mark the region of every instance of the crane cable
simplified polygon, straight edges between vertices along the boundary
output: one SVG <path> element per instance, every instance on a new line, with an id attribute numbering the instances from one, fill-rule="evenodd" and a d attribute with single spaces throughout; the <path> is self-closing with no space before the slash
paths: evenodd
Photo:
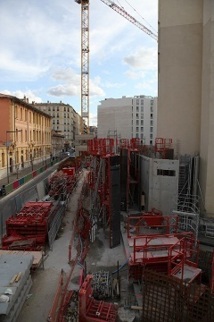
<path id="1" fill-rule="evenodd" d="M 152 28 L 150 29 L 154 29 L 153 30 L 156 34 L 157 32 L 153 26 L 138 12 L 127 0 L 124 0 L 136 13 L 140 16 L 142 20 L 146 22 L 146 24 L 147 24 Z M 125 8 L 120 4 L 119 0 L 117 0 L 119 6 L 125 10 Z"/>

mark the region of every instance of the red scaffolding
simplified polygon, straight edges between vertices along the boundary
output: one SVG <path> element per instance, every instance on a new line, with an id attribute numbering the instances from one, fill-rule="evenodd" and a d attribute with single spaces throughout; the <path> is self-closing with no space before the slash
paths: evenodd
<path id="1" fill-rule="evenodd" d="M 131 238 L 135 236 L 140 236 L 154 234 L 158 234 L 163 233 L 168 234 L 173 232 L 177 232 L 178 228 L 178 216 L 176 215 L 163 216 L 161 212 L 157 213 L 157 212 L 153 210 L 150 212 L 143 213 L 138 216 L 129 216 L 127 220 L 127 238 Z"/>
<path id="2" fill-rule="evenodd" d="M 114 304 L 102 301 L 95 300 L 92 295 L 93 295 L 93 291 L 91 286 L 91 282 L 93 277 L 92 275 L 87 275 L 85 280 L 82 285 L 79 291 L 79 322 L 102 322 L 106 321 L 111 322 L 115 322 L 117 318 L 117 306 Z"/>

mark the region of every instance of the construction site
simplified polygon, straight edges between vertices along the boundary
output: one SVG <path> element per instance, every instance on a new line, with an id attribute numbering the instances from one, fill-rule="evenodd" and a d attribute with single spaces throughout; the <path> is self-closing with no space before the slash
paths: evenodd
<path id="1" fill-rule="evenodd" d="M 44 197 L 26 202 L 16 214 L 7 215 L 4 225 L 4 233 L 2 237 L 1 258 L 1 292 L 0 313 L 1 321 L 56 321 L 100 322 L 105 321 L 212 321 L 214 306 L 214 260 L 212 244 L 212 229 L 214 222 L 210 219 L 205 220 L 196 210 L 200 210 L 200 201 L 187 194 L 179 193 L 179 186 L 185 178 L 181 176 L 178 160 L 174 159 L 172 141 L 157 139 L 153 150 L 141 145 L 138 139 L 116 141 L 112 138 L 88 140 L 88 152 L 77 158 L 68 158 L 59 164 L 58 169 L 49 176 Z M 204 249 L 204 238 L 209 241 Z"/>
<path id="2" fill-rule="evenodd" d="M 170 0 L 163 0 L 159 6 L 161 22 L 160 64 L 167 67 L 160 70 L 158 129 L 154 144 L 145 145 L 139 137 L 128 139 L 115 136 L 103 138 L 78 136 L 83 143 L 75 147 L 79 155 L 74 157 L 69 156 L 57 162 L 56 167 L 48 175 L 45 167 L 29 186 L 25 185 L 0 199 L 0 230 L 1 234 L 0 263 L 1 280 L 0 291 L 0 322 L 67 322 L 129 322 L 133 321 L 156 322 L 212 322 L 214 315 L 214 228 L 212 187 L 213 170 L 211 157 L 213 148 L 209 141 L 212 123 L 207 126 L 209 103 L 199 108 L 203 89 L 212 87 L 202 85 L 200 65 L 203 57 L 201 47 L 202 3 L 197 5 L 193 13 L 193 2 L 187 6 L 184 17 L 178 18 L 177 11 L 169 7 Z M 89 0 L 75 0 L 81 7 L 81 116 L 89 126 Z M 180 74 L 180 61 L 175 59 L 175 52 L 171 56 L 163 55 L 165 48 L 170 49 L 172 39 L 176 39 L 174 49 L 186 39 L 186 47 L 191 44 L 191 50 L 182 50 L 182 63 L 186 73 Z M 156 40 L 157 36 L 134 19 L 110 0 L 100 0 L 116 11 Z M 204 31 L 207 42 L 210 35 L 211 2 L 205 1 L 204 6 L 209 28 Z M 169 88 L 178 89 L 177 96 L 187 100 L 181 104 L 172 90 L 167 96 L 165 80 Z M 186 87 L 192 86 L 187 95 L 183 95 L 183 78 Z M 200 64 L 189 64 L 195 54 Z M 187 106 L 191 112 L 192 119 L 185 114 Z M 212 46 L 204 47 L 205 57 Z M 175 64 L 177 69 L 170 68 L 169 62 Z M 181 5 L 173 1 L 174 9 Z M 170 107 L 175 100 L 174 109 Z"/>

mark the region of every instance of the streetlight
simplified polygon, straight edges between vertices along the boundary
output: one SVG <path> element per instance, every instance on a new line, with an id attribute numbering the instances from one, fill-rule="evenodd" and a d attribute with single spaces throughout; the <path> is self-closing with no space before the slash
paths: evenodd
<path id="1" fill-rule="evenodd" d="M 30 160 L 32 169 L 32 173 L 34 169 L 33 168 L 33 161 L 34 159 L 31 153 L 30 156 Z"/>
<path id="2" fill-rule="evenodd" d="M 13 133 L 23 132 L 21 131 L 23 130 L 17 130 L 17 128 L 14 132 L 14 130 L 7 130 L 6 133 L 6 142 L 5 146 L 6 144 L 7 154 L 6 158 L 7 164 L 7 181 L 9 184 L 9 163 L 8 165 L 9 161 L 8 163 L 9 149 L 10 145 L 11 145 L 9 141 L 8 140 L 8 134 Z"/>

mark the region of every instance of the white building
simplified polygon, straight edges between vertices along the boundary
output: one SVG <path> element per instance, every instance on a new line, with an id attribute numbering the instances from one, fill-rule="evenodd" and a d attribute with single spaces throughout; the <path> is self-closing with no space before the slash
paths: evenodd
<path id="1" fill-rule="evenodd" d="M 157 120 L 157 98 L 148 96 L 141 95 L 139 96 L 129 97 L 125 97 L 115 99 L 111 98 L 107 99 L 101 101 L 101 103 L 98 107 L 98 138 L 108 137 L 110 135 L 108 134 L 117 133 L 117 137 L 129 139 L 134 138 L 140 138 L 144 144 L 149 145 L 154 144 L 156 136 Z"/>

